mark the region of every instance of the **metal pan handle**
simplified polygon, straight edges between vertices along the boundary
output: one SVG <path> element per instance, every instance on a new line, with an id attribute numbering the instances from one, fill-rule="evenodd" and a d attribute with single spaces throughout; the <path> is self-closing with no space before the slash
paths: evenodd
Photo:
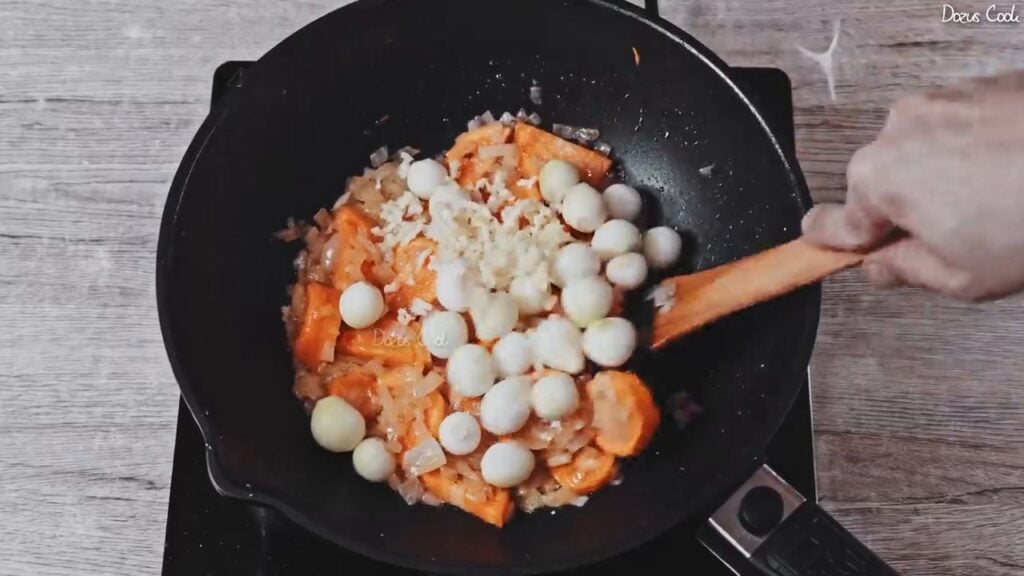
<path id="1" fill-rule="evenodd" d="M 646 10 L 651 17 L 659 17 L 659 4 L 658 0 L 645 0 L 644 5 Z"/>
<path id="2" fill-rule="evenodd" d="M 765 576 L 814 576 L 824 574 L 847 576 L 897 576 L 897 573 L 814 502 L 810 502 L 767 466 L 761 466 L 709 519 L 710 526 L 742 554 Z"/>

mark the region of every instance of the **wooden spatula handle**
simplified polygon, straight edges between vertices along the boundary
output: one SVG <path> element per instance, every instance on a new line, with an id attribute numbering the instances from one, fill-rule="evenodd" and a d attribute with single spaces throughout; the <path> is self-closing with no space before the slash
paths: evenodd
<path id="1" fill-rule="evenodd" d="M 864 254 L 831 250 L 816 246 L 801 238 L 792 241 L 742 259 L 700 272 L 666 279 L 661 286 L 674 286 L 674 302 L 655 313 L 651 347 L 658 348 L 678 337 L 691 332 L 713 321 L 750 306 L 782 295 L 802 286 L 816 282 L 837 271 L 859 264 L 864 259 Z"/>

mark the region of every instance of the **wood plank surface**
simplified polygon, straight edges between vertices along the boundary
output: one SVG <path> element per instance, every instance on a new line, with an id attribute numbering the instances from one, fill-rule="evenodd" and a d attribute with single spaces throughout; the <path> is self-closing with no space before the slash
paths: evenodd
<path id="1" fill-rule="evenodd" d="M 159 217 L 170 177 L 208 106 L 211 73 L 222 60 L 256 58 L 293 30 L 341 4 L 323 1 L 0 0 L 0 533 L 0 576 L 93 574 L 97 576 L 159 574 L 178 394 L 166 360 L 156 319 L 153 267 Z M 812 368 L 819 483 L 823 505 L 907 575 L 1020 575 L 1024 568 L 1024 298 L 979 306 L 951 302 L 916 292 L 874 292 L 852 271 L 827 283 L 821 330 Z M 929 0 L 774 0 L 696 1 L 662 0 L 662 14 L 704 42 L 733 65 L 782 67 L 793 80 L 799 157 L 817 201 L 843 198 L 845 162 L 882 126 L 887 105 L 901 94 L 1024 64 L 1023 25 L 941 24 L 941 3 Z M 833 55 L 834 99 L 820 64 L 797 47 L 821 53 L 839 30 Z M 965 9 L 984 10 L 989 2 L 956 2 Z"/>

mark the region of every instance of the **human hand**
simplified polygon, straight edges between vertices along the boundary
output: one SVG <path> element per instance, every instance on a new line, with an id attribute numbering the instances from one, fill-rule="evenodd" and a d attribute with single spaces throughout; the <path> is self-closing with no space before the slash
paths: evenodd
<path id="1" fill-rule="evenodd" d="M 816 205 L 803 219 L 803 233 L 811 242 L 838 249 L 865 250 L 879 246 L 897 234 L 897 239 L 867 255 L 862 268 L 874 284 L 884 286 L 916 286 L 966 300 L 989 300 L 1024 290 L 1024 71 L 996 77 L 979 79 L 947 88 L 904 98 L 894 105 L 877 140 L 854 153 L 847 170 L 848 191 L 845 205 Z"/>

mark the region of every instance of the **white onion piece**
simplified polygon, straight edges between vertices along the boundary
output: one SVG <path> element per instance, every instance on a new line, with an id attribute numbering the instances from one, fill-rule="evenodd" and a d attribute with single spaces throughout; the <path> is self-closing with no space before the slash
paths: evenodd
<path id="1" fill-rule="evenodd" d="M 540 322 L 530 334 L 534 357 L 540 363 L 551 368 L 572 374 L 580 373 L 586 364 L 582 348 L 582 336 L 578 327 L 568 319 L 557 316 L 553 316 Z"/>
<path id="2" fill-rule="evenodd" d="M 591 246 L 601 259 L 606 261 L 620 255 L 636 251 L 640 248 L 642 241 L 641 233 L 637 227 L 629 221 L 621 219 L 614 219 L 606 222 L 599 227 L 594 234 L 591 241 Z"/>
<path id="3" fill-rule="evenodd" d="M 627 319 L 615 317 L 601 319 L 588 326 L 583 335 L 582 344 L 585 355 L 592 361 L 603 367 L 609 368 L 621 366 L 627 362 L 635 350 L 637 339 L 637 333 L 633 324 Z"/>
<path id="4" fill-rule="evenodd" d="M 664 226 L 660 226 L 647 231 L 644 237 L 644 254 L 650 267 L 656 269 L 664 269 L 673 265 L 681 255 L 682 241 L 680 236 L 674 229 Z"/>
<path id="5" fill-rule="evenodd" d="M 523 332 L 511 332 L 499 339 L 492 349 L 492 357 L 499 377 L 506 377 L 524 374 L 529 370 L 533 363 L 532 348 L 528 337 Z"/>
<path id="6" fill-rule="evenodd" d="M 615 285 L 627 290 L 632 290 L 643 284 L 648 274 L 648 268 L 646 260 L 643 255 L 634 253 L 620 255 L 613 258 L 606 265 L 605 274 L 608 280 Z"/>
<path id="7" fill-rule="evenodd" d="M 324 448 L 332 452 L 347 452 L 353 450 L 365 436 L 365 421 L 362 415 L 354 408 L 342 399 L 336 396 L 327 396 L 317 401 L 312 412 L 310 424 L 311 432 L 316 442 Z"/>
<path id="8" fill-rule="evenodd" d="M 471 298 L 470 315 L 473 321 L 476 337 L 481 340 L 486 341 L 496 339 L 512 331 L 519 317 L 519 312 L 515 301 L 508 293 L 489 293 L 482 291 L 478 291 Z"/>
<path id="9" fill-rule="evenodd" d="M 472 296 L 481 286 L 478 276 L 465 260 L 460 258 L 455 260 L 445 262 L 438 266 L 436 280 L 436 293 L 439 303 L 447 309 L 458 312 L 464 312 L 469 310 Z"/>
<path id="10" fill-rule="evenodd" d="M 601 194 L 588 184 L 581 182 L 569 189 L 564 198 L 561 207 L 561 213 L 567 225 L 580 232 L 589 233 L 596 231 L 607 218 L 607 214 Z"/>
<path id="11" fill-rule="evenodd" d="M 476 397 L 484 395 L 494 384 L 496 373 L 492 358 L 486 348 L 475 344 L 466 344 L 456 349 L 449 359 L 447 366 L 448 383 L 458 394 L 468 397 Z"/>
<path id="12" fill-rule="evenodd" d="M 542 167 L 538 177 L 540 191 L 543 198 L 550 206 L 556 207 L 561 204 L 567 192 L 580 181 L 579 170 L 572 164 L 563 160 L 556 159 L 548 162 Z"/>
<path id="13" fill-rule="evenodd" d="M 551 296 L 550 284 L 545 281 L 541 283 L 532 278 L 520 276 L 513 279 L 509 286 L 509 293 L 516 302 L 521 315 L 529 316 L 538 314 L 545 311 Z"/>
<path id="14" fill-rule="evenodd" d="M 361 281 L 350 285 L 342 294 L 339 301 L 341 317 L 348 326 L 357 329 L 367 328 L 376 322 L 383 315 L 385 307 L 382 293 L 378 288 L 367 282 Z"/>
<path id="15" fill-rule="evenodd" d="M 480 421 L 484 429 L 496 435 L 511 434 L 521 429 L 529 418 L 531 409 L 530 402 L 531 382 L 529 378 L 522 376 L 517 376 L 504 379 L 494 385 L 484 396 L 480 405 Z"/>
<path id="16" fill-rule="evenodd" d="M 432 370 L 422 377 L 415 381 L 412 387 L 412 393 L 415 398 L 423 398 L 438 388 L 445 380 L 439 373 Z"/>
<path id="17" fill-rule="evenodd" d="M 427 438 L 414 447 L 409 450 L 403 455 L 402 466 L 403 470 L 410 476 L 419 476 L 438 469 L 446 463 L 446 457 L 442 448 L 438 442 L 433 438 Z"/>
<path id="18" fill-rule="evenodd" d="M 434 311 L 428 315 L 423 322 L 420 337 L 421 341 L 433 356 L 444 359 L 451 357 L 455 350 L 468 342 L 468 327 L 464 319 L 460 314 L 450 311 Z"/>
<path id="19" fill-rule="evenodd" d="M 435 188 L 431 194 L 428 203 L 428 210 L 432 219 L 439 219 L 446 212 L 452 213 L 461 206 L 471 201 L 470 193 L 453 182 L 447 182 Z"/>
<path id="20" fill-rule="evenodd" d="M 513 441 L 504 441 L 495 444 L 488 448 L 481 460 L 481 473 L 486 482 L 496 487 L 509 488 L 521 483 L 528 479 L 532 473 L 535 465 L 535 458 L 532 452 L 520 443 Z"/>
<path id="21" fill-rule="evenodd" d="M 556 254 L 552 264 L 552 280 L 555 285 L 563 287 L 571 280 L 597 275 L 600 271 L 601 262 L 599 257 L 590 246 L 582 242 L 575 242 L 563 246 Z"/>
<path id="22" fill-rule="evenodd" d="M 566 316 L 582 328 L 608 315 L 613 303 L 613 289 L 604 279 L 594 276 L 574 280 L 565 286 L 561 295 L 561 303 Z"/>
<path id="23" fill-rule="evenodd" d="M 406 179 L 409 190 L 418 197 L 422 199 L 429 199 L 436 187 L 445 182 L 448 176 L 447 169 L 440 163 L 432 159 L 423 159 L 412 163 L 409 167 Z"/>
<path id="24" fill-rule="evenodd" d="M 482 433 L 478 421 L 470 414 L 463 412 L 455 412 L 445 417 L 439 427 L 439 442 L 448 453 L 455 455 L 467 455 L 476 450 L 481 440 Z"/>
<path id="25" fill-rule="evenodd" d="M 579 407 L 579 395 L 575 382 L 572 377 L 566 374 L 557 372 L 540 378 L 534 385 L 531 392 L 531 404 L 538 417 L 550 421 L 557 421 L 573 413 Z"/>
<path id="26" fill-rule="evenodd" d="M 642 198 L 637 190 L 622 183 L 609 186 L 603 193 L 604 204 L 611 218 L 633 221 L 639 216 L 643 208 L 643 203 Z"/>
<path id="27" fill-rule="evenodd" d="M 355 447 L 352 456 L 353 467 L 360 476 L 371 482 L 381 482 L 385 480 L 393 473 L 396 466 L 394 457 L 387 449 L 385 442 L 378 438 L 366 438 Z"/>

